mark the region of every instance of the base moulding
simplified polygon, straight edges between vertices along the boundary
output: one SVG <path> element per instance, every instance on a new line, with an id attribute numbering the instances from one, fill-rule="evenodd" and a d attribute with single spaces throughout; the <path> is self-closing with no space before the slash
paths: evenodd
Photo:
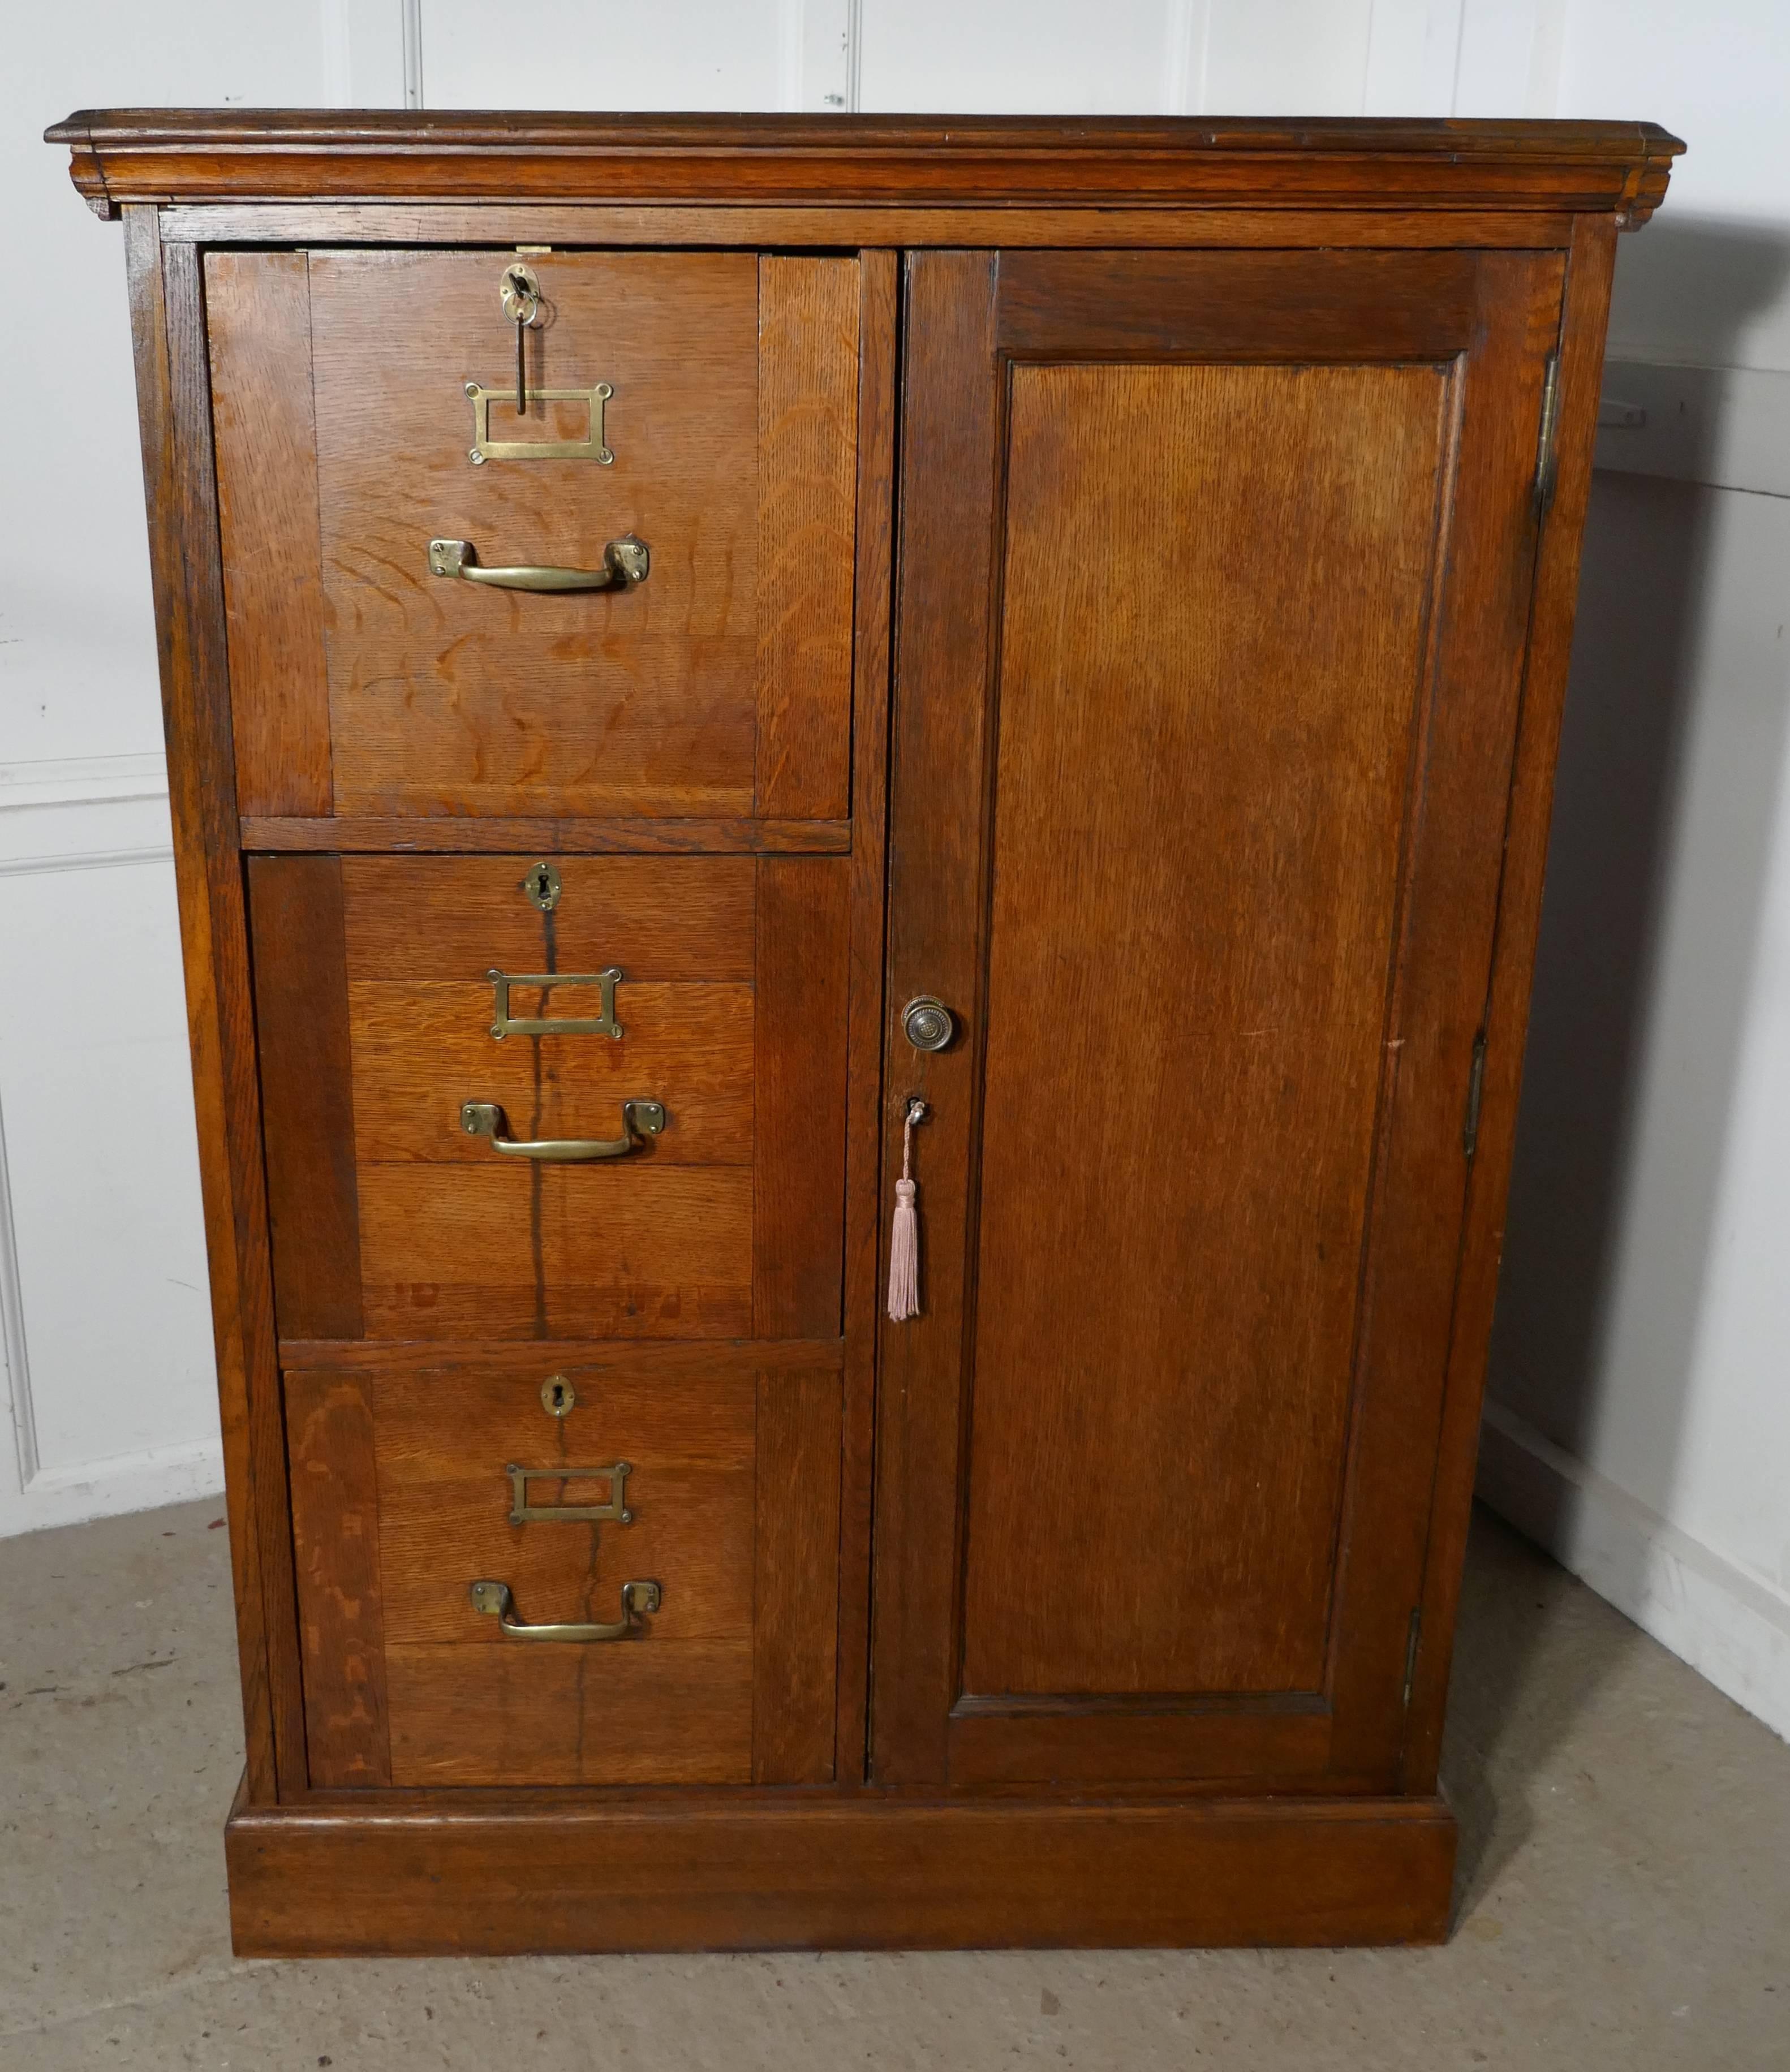
<path id="1" fill-rule="evenodd" d="M 548 1954 L 784 1949 L 1392 1945 L 1440 1942 L 1447 1934 L 1455 1852 L 1456 1821 L 1442 1798 L 1069 1802 L 920 1800 L 874 1794 L 681 1803 L 656 1798 L 602 1804 L 354 1806 L 335 1798 L 286 1807 L 250 1807 L 240 1791 L 226 1828 L 234 1946 L 240 1956 Z"/>

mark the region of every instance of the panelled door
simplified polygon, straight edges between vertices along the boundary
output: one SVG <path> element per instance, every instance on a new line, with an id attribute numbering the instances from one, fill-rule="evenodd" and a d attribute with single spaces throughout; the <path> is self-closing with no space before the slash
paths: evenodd
<path id="1" fill-rule="evenodd" d="M 1488 981 L 1538 515 L 1537 450 L 1563 278 L 1556 253 L 937 253 L 908 261 L 892 814 L 887 1142 L 916 1095 L 922 1312 L 883 1328 L 873 1669 L 873 1774 L 894 1783 L 1232 1782 L 1345 1791 L 1395 1781 L 1413 1653 L 1469 1152 L 1463 1132 Z M 924 994 L 952 1010 L 955 1037 L 931 1054 L 907 1041 L 902 1009 Z"/>

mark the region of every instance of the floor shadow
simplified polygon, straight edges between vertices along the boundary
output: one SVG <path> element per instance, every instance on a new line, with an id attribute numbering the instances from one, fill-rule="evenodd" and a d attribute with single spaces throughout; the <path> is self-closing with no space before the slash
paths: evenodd
<path id="1" fill-rule="evenodd" d="M 1759 500 L 1683 480 L 1599 471 L 1589 512 L 1489 1386 L 1492 1396 L 1574 1458 L 1596 1462 L 1612 1426 L 1659 1472 L 1656 1486 L 1635 1493 L 1661 1506 L 1669 1499 L 1704 1311 L 1742 1043 L 1753 992 L 1771 845 L 1780 815 L 1786 710 L 1746 640 L 1746 613 L 1772 614 L 1746 558 Z M 1544 1758 L 1639 1632 L 1627 1626 L 1586 1628 L 1579 1659 L 1551 1662 L 1549 1593 L 1480 1519 L 1457 1651 L 1451 1789 L 1463 1819 L 1460 1910 L 1468 1912 L 1523 1837 L 1521 1774 Z M 1790 228 L 1667 217 L 1621 244 L 1611 354 L 1722 365 L 1790 280 Z M 1571 1544 L 1571 1490 L 1544 1491 L 1540 1474 L 1523 1523 L 1558 1548 Z"/>
<path id="2" fill-rule="evenodd" d="M 1483 1506 L 1475 1507 L 1462 1596 L 1442 1769 L 1442 1781 L 1460 1825 L 1454 1909 L 1457 1926 L 1471 1917 L 1535 1825 L 1529 1786 L 1594 1695 L 1627 1655 L 1648 1643 L 1639 1629 L 1609 1614 L 1588 1620 L 1582 1616 L 1585 1587 Z"/>

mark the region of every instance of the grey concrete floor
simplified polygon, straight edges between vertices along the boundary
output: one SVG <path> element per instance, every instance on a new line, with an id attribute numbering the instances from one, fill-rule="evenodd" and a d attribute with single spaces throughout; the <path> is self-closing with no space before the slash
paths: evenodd
<path id="1" fill-rule="evenodd" d="M 1464 1824 L 1456 1930 L 1447 1947 L 1411 1952 L 1068 1953 L 243 1963 L 229 1955 L 220 1832 L 241 1762 L 226 1550 L 215 1503 L 0 1542 L 0 2066 L 12 2072 L 82 2067 L 410 2068 L 804 2068 L 1055 2066 L 1323 2072 L 1347 2067 L 1647 2072 L 1655 2067 L 1790 2069 L 1790 1750 L 1557 1567 L 1486 1517 L 1477 1521 L 1463 1610 L 1445 1776 Z"/>

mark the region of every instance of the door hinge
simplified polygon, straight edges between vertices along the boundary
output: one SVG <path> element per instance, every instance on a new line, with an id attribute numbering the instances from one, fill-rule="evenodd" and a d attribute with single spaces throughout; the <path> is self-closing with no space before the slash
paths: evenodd
<path id="1" fill-rule="evenodd" d="M 1558 460 L 1558 440 L 1560 411 L 1560 355 L 1557 350 L 1547 360 L 1542 393 L 1534 487 L 1537 516 L 1544 515 L 1550 506 L 1554 492 Z"/>
<path id="2" fill-rule="evenodd" d="M 1413 1607 L 1409 1618 L 1401 1704 L 1401 1708 L 1409 1709 L 1413 1686 L 1415 1667 L 1421 1634 L 1422 1614 L 1420 1607 Z"/>
<path id="3" fill-rule="evenodd" d="M 1480 1115 L 1486 1051 L 1486 1037 L 1483 1031 L 1475 1036 L 1473 1046 L 1463 1136 L 1463 1150 L 1468 1161 L 1475 1156 Z"/>

